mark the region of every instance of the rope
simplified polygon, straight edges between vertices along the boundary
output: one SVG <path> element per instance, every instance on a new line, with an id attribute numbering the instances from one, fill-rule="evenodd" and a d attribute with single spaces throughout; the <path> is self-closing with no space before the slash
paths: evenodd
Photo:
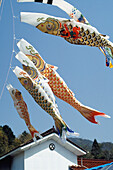
<path id="1" fill-rule="evenodd" d="M 2 3 L 2 0 L 0 0 L 0 7 Z"/>
<path id="2" fill-rule="evenodd" d="M 3 11 L 5 0 L 2 2 L 1 0 L 2 6 L 1 7 L 0 20 L 0 22 L 2 17 Z"/>
<path id="3" fill-rule="evenodd" d="M 11 0 L 10 0 L 11 12 L 12 12 L 13 20 L 13 48 L 10 60 L 8 71 L 6 77 L 5 82 L 3 86 L 2 91 L 0 95 L 0 100 L 1 100 L 5 87 L 7 83 L 8 78 L 11 67 L 13 56 L 14 51 L 15 52 L 14 48 L 15 40 L 16 39 L 15 36 L 15 24 L 14 17 L 15 19 L 14 12 L 12 2 Z M 5 0 L 4 1 L 5 3 Z M 3 6 L 2 5 L 2 7 L 3 7 Z"/>

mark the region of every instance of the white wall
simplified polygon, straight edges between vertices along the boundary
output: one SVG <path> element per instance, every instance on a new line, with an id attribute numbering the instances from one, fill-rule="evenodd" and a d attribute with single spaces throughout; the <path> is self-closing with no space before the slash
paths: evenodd
<path id="1" fill-rule="evenodd" d="M 24 154 L 25 160 L 24 165 L 25 169 L 23 170 L 68 170 L 68 168 L 70 165 L 77 164 L 77 159 L 76 155 L 75 155 L 63 147 L 61 147 L 58 143 L 53 140 L 49 140 L 41 144 L 27 150 Z M 55 150 L 51 151 L 49 148 L 49 144 L 52 143 L 56 144 L 55 145 Z"/>
<path id="2" fill-rule="evenodd" d="M 21 153 L 21 154 L 14 156 L 13 160 L 12 161 L 11 170 L 24 170 L 24 153 Z"/>

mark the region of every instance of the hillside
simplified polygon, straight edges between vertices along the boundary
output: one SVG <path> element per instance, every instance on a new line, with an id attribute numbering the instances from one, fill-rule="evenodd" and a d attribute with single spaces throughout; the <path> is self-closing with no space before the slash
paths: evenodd
<path id="1" fill-rule="evenodd" d="M 109 142 L 98 143 L 96 139 L 93 141 L 87 139 L 77 138 L 69 138 L 70 140 L 88 152 L 88 154 L 84 157 L 86 158 L 93 159 L 91 158 L 98 159 L 104 159 L 108 160 L 113 159 L 113 143 Z M 0 126 L 0 156 L 1 156 L 5 153 L 6 153 L 11 150 L 18 146 L 19 146 L 24 143 L 25 143 L 31 139 L 31 135 L 25 131 L 17 137 L 15 136 L 12 130 L 9 126 L 5 125 L 4 127 Z"/>
<path id="2" fill-rule="evenodd" d="M 94 141 L 89 140 L 80 138 L 70 138 L 70 140 L 78 145 L 87 151 L 89 153 L 84 157 L 87 158 L 93 159 L 91 158 L 98 159 L 104 159 L 109 160 L 113 159 L 113 143 L 109 142 L 98 143 L 95 138 Z"/>
<path id="3" fill-rule="evenodd" d="M 70 140 L 81 147 L 87 151 L 90 151 L 92 147 L 93 141 L 87 139 L 77 138 L 70 138 Z"/>

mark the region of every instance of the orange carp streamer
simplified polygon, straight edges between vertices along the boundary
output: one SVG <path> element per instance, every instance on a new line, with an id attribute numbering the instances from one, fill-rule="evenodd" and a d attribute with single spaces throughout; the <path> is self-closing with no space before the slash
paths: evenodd
<path id="1" fill-rule="evenodd" d="M 39 83 L 36 83 L 28 74 L 28 73 L 23 70 L 17 66 L 16 66 L 14 70 L 13 71 L 22 85 L 30 94 L 39 106 L 49 114 L 53 119 L 55 123 L 55 125 L 59 135 L 63 142 L 67 141 L 66 140 L 66 137 L 70 135 L 74 136 L 78 136 L 79 134 L 70 129 L 68 125 L 66 124 L 62 118 L 58 109 L 58 106 L 53 102 L 51 100 L 45 90 L 46 89 L 41 87 L 43 86 Z"/>
<path id="2" fill-rule="evenodd" d="M 38 136 L 41 138 L 42 138 L 42 137 L 36 129 L 31 125 L 30 120 L 29 114 L 28 111 L 27 105 L 23 99 L 21 92 L 14 88 L 13 87 L 10 83 L 8 86 L 7 84 L 7 88 L 14 102 L 14 106 L 16 109 L 19 115 L 22 119 L 24 119 L 25 122 L 29 130 L 32 137 L 35 141 L 35 137 Z"/>
<path id="3" fill-rule="evenodd" d="M 18 43 L 17 45 L 20 50 L 21 51 L 33 62 L 42 75 L 43 75 L 49 80 L 48 84 L 49 84 L 54 94 L 59 98 L 63 100 L 72 106 L 76 109 L 89 121 L 93 123 L 98 124 L 98 121 L 95 120 L 95 116 L 102 116 L 108 118 L 110 118 L 110 116 L 106 115 L 106 114 L 93 109 L 84 105 L 78 101 L 75 97 L 73 93 L 68 87 L 64 81 L 56 71 L 57 68 L 56 67 L 46 63 L 39 54 L 33 46 L 23 39 L 21 39 Z M 31 74 L 28 67 L 24 67 L 24 70 L 30 74 Z"/>

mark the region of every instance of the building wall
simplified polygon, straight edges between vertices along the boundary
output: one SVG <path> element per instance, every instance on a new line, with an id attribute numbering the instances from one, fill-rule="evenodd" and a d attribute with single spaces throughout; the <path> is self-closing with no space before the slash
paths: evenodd
<path id="1" fill-rule="evenodd" d="M 6 157 L 8 158 L 4 158 L 3 160 L 0 160 L 0 170 L 11 170 L 11 168 L 12 158 L 10 157 Z"/>
<path id="2" fill-rule="evenodd" d="M 24 170 L 24 153 L 21 153 L 15 156 L 14 157 L 12 160 L 11 169 L 12 170 Z"/>
<path id="3" fill-rule="evenodd" d="M 25 169 L 23 170 L 54 170 L 68 170 L 70 165 L 77 164 L 77 159 L 76 155 L 66 149 L 60 145 L 56 142 L 52 140 L 50 140 L 43 143 L 38 146 L 38 145 L 25 151 L 24 156 L 25 159 L 24 162 Z M 55 148 L 54 150 L 50 150 L 49 146 L 50 144 L 51 143 L 55 144 Z"/>

